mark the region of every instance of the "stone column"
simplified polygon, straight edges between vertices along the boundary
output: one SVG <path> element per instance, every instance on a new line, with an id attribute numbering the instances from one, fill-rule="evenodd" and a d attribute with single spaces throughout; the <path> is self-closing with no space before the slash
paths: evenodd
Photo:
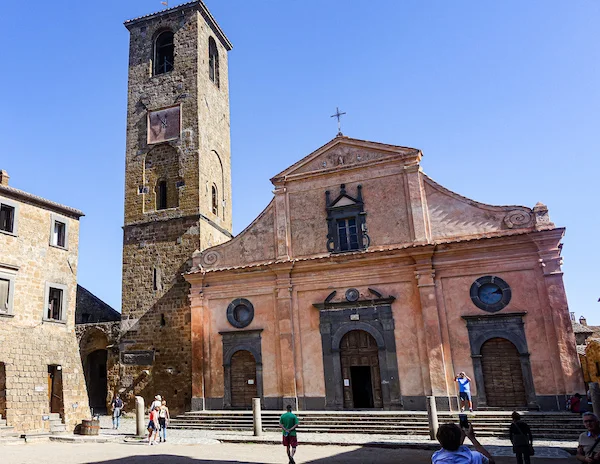
<path id="1" fill-rule="evenodd" d="M 135 399 L 136 423 L 136 437 L 144 437 L 146 434 L 144 410 L 144 399 L 140 396 L 136 396 Z"/>
<path id="2" fill-rule="evenodd" d="M 449 398 L 449 392 L 446 377 L 446 368 L 443 353 L 443 346 L 436 294 L 435 289 L 435 271 L 432 266 L 432 260 L 433 250 L 421 255 L 413 256 L 416 262 L 415 276 L 416 276 L 420 299 L 426 345 L 429 376 L 431 384 L 431 392 L 426 393 L 438 397 L 442 397 Z"/>
<path id="3" fill-rule="evenodd" d="M 284 266 L 274 266 L 272 269 L 276 275 L 275 297 L 276 313 L 276 331 L 279 344 L 280 365 L 278 367 L 280 371 L 280 394 L 283 400 L 283 407 L 290 403 L 295 411 L 298 407 L 296 384 L 296 375 L 293 320 L 292 315 L 292 285 L 291 272 L 293 264 L 286 263 Z"/>

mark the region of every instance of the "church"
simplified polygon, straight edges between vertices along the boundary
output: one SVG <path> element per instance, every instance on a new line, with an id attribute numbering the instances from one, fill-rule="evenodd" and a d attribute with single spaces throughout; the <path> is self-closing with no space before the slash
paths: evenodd
<path id="1" fill-rule="evenodd" d="M 280 409 L 289 404 L 302 410 L 424 410 L 427 396 L 436 396 L 439 409 L 456 408 L 456 374 L 464 370 L 473 380 L 472 390 L 477 408 L 563 410 L 566 398 L 583 387 L 561 270 L 561 241 L 565 230 L 552 224 L 546 206 L 492 206 L 468 199 L 439 185 L 421 170 L 421 150 L 339 135 L 272 178 L 274 198 L 246 229 L 234 237 L 231 232 L 231 167 L 227 57 L 232 45 L 202 2 L 194 1 L 126 22 L 130 43 L 123 266 L 123 300 L 118 362 L 109 391 L 123 393 L 127 401 L 140 394 L 148 400 L 157 392 L 167 398 L 172 411 L 251 408 L 251 399 L 259 396 L 265 409 Z"/>

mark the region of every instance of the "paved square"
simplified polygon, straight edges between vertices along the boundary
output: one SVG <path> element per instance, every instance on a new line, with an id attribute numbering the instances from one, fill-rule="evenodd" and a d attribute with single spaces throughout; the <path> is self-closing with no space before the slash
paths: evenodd
<path id="1" fill-rule="evenodd" d="M 67 443 L 48 442 L 44 443 L 15 445 L 0 445 L 0 463 L 5 464 L 41 464 L 50 463 L 73 464 L 214 464 L 249 464 L 253 463 L 276 464 L 287 464 L 288 461 L 282 446 L 261 444 L 218 444 L 202 445 L 160 444 L 155 446 L 139 443 Z M 364 448 L 356 446 L 320 446 L 307 445 L 299 446 L 296 462 L 316 464 L 333 463 L 348 463 L 352 464 L 373 463 L 389 464 L 396 463 L 427 464 L 431 462 L 432 451 L 396 449 Z M 536 464 L 558 464 L 577 463 L 573 457 L 567 458 L 534 458 L 532 462 Z M 497 457 L 497 464 L 515 463 L 515 457 Z"/>

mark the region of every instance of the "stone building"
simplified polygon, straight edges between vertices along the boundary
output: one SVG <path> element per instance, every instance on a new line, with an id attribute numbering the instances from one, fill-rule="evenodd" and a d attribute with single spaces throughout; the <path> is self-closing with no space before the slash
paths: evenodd
<path id="1" fill-rule="evenodd" d="M 596 382 L 600 381 L 600 326 L 589 326 L 585 317 L 581 316 L 578 323 L 576 322 L 574 313 L 571 313 L 571 322 L 575 336 L 577 353 L 579 357 L 584 382 L 587 390 L 589 382 Z"/>
<path id="2" fill-rule="evenodd" d="M 340 135 L 271 179 L 274 186 L 274 199 L 248 228 L 230 241 L 196 254 L 186 278 L 191 285 L 192 327 L 192 405 L 195 409 L 248 408 L 252 397 L 262 397 L 265 409 L 280 409 L 288 402 L 302 409 L 424 409 L 427 395 L 435 395 L 441 409 L 456 404 L 456 372 L 465 371 L 475 381 L 472 390 L 478 407 L 504 408 L 563 409 L 566 396 L 583 388 L 562 278 L 560 250 L 564 229 L 553 226 L 545 206 L 491 206 L 467 199 L 437 184 L 420 170 L 421 152 L 416 149 L 358 140 Z"/>
<path id="3" fill-rule="evenodd" d="M 25 432 L 51 430 L 50 423 L 63 422 L 69 431 L 90 413 L 75 331 L 76 280 L 78 260 L 79 219 L 84 213 L 70 207 L 61 205 L 9 186 L 6 171 L 0 172 L 0 321 L 0 414 L 16 431 Z"/>
<path id="4" fill-rule="evenodd" d="M 231 195 L 228 69 L 227 54 L 232 46 L 202 2 L 193 1 L 182 5 L 125 22 L 130 34 L 123 254 L 122 318 L 120 344 L 121 368 L 117 379 L 109 387 L 110 391 L 123 390 L 128 401 L 138 394 L 149 400 L 158 392 L 167 397 L 172 412 L 189 408 L 191 399 L 191 318 L 188 298 L 189 286 L 181 275 L 189 269 L 193 252 L 221 243 L 231 238 Z"/>
<path id="5" fill-rule="evenodd" d="M 119 354 L 118 345 L 121 314 L 82 286 L 77 285 L 76 308 L 75 316 L 76 332 L 84 372 L 90 407 L 94 414 L 107 412 L 113 393 L 108 391 L 109 375 L 113 385 L 119 377 Z"/>

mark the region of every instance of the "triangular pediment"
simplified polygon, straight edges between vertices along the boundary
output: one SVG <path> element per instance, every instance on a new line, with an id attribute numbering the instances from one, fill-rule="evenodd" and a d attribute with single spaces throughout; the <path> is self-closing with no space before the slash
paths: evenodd
<path id="1" fill-rule="evenodd" d="M 332 203 L 331 207 L 338 207 L 349 206 L 357 204 L 356 200 L 346 195 L 342 195 L 333 203 Z"/>
<path id="2" fill-rule="evenodd" d="M 403 161 L 407 164 L 417 164 L 422 156 L 420 150 L 411 148 L 384 144 L 355 139 L 343 136 L 338 136 L 326 144 L 288 168 L 271 179 L 274 184 L 283 180 L 298 177 L 303 177 L 372 163 L 387 160 L 396 160 Z"/>

